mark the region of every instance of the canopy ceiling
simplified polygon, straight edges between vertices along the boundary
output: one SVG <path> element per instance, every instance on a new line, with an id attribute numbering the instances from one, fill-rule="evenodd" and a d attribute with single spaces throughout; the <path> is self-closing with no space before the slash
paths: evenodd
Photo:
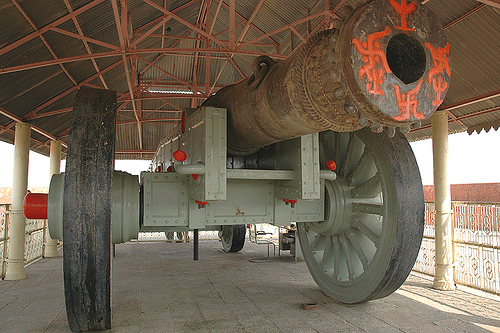
<path id="1" fill-rule="evenodd" d="M 85 85 L 118 91 L 117 159 L 149 159 L 168 131 L 180 121 L 182 109 L 199 106 L 206 98 L 224 86 L 241 80 L 252 74 L 251 63 L 257 55 L 267 55 L 276 59 L 285 59 L 319 30 L 330 27 L 333 20 L 342 19 L 344 5 L 355 7 L 361 2 L 340 0 L 110 0 L 62 0 L 58 1 L 0 0 L 0 15 L 2 26 L 0 33 L 0 141 L 13 142 L 15 122 L 23 121 L 33 125 L 31 149 L 48 155 L 50 140 L 58 139 L 66 143 L 73 102 L 78 88 Z M 500 125 L 500 0 L 457 0 L 453 1 L 423 0 L 424 4 L 434 12 L 443 26 L 451 46 L 452 76 L 448 94 L 440 109 L 448 111 L 450 133 L 496 128 Z M 407 135 L 410 140 L 419 140 L 431 137 L 430 121 L 426 120 Z"/>

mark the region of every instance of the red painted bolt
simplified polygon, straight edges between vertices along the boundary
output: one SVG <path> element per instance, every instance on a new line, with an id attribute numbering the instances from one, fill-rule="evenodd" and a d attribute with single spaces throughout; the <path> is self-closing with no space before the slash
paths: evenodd
<path id="1" fill-rule="evenodd" d="M 325 164 L 327 168 L 333 171 L 335 170 L 337 166 L 336 167 L 336 163 L 332 160 L 328 160 L 330 161 L 326 161 Z"/>
<path id="2" fill-rule="evenodd" d="M 285 204 L 292 204 L 292 205 L 298 202 L 296 201 L 298 200 L 286 199 L 282 199 Z"/>
<path id="3" fill-rule="evenodd" d="M 205 208 L 205 207 L 208 203 L 209 202 L 198 201 L 200 200 L 195 200 L 195 202 L 198 206 L 198 209 Z"/>
<path id="4" fill-rule="evenodd" d="M 176 150 L 178 151 L 173 152 L 173 158 L 177 161 L 182 162 L 186 160 L 187 159 L 187 155 L 184 151 L 180 150 Z"/>

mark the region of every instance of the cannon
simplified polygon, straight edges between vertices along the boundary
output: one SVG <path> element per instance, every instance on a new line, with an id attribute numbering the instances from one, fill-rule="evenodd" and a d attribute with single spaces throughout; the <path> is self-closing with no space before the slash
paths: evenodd
<path id="1" fill-rule="evenodd" d="M 420 2 L 376 0 L 354 10 L 338 28 L 320 32 L 286 60 L 279 62 L 265 56 L 257 57 L 253 64 L 253 74 L 238 84 L 227 86 L 206 100 L 199 109 L 185 111 L 181 123 L 161 141 L 148 171 L 138 177 L 113 170 L 116 112 L 116 92 L 82 87 L 75 101 L 67 154 L 66 172 L 52 177 L 48 201 L 48 217 L 51 236 L 64 240 L 64 270 L 66 307 L 70 328 L 75 331 L 108 329 L 111 324 L 110 287 L 110 245 L 136 238 L 139 231 L 182 231 L 219 230 L 225 252 L 238 252 L 244 247 L 246 224 L 267 223 L 278 226 L 297 225 L 299 242 L 306 264 L 319 287 L 329 296 L 343 303 L 358 303 L 390 295 L 403 283 L 414 265 L 422 239 L 424 215 L 423 189 L 417 163 L 404 134 L 434 112 L 444 99 L 450 80 L 449 45 L 437 20 Z"/>

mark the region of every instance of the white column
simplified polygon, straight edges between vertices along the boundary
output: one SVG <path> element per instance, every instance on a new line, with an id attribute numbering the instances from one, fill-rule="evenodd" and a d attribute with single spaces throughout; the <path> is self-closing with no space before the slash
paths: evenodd
<path id="1" fill-rule="evenodd" d="M 451 200 L 450 185 L 448 175 L 448 115 L 446 111 L 436 111 L 431 117 L 432 125 L 433 159 L 434 167 L 434 188 L 435 208 L 436 212 L 435 219 L 435 255 L 436 259 L 435 276 L 433 288 L 441 290 L 455 290 L 454 277 L 453 238 L 453 228 L 451 216 Z"/>
<path id="2" fill-rule="evenodd" d="M 8 250 L 8 255 L 6 272 L 4 280 L 19 280 L 26 278 L 24 267 L 25 235 L 26 222 L 23 213 L 23 201 L 27 191 L 28 170 L 30 141 L 30 137 L 31 125 L 24 123 L 17 123 L 15 129 L 15 140 L 13 182 L 12 193 L 12 201 L 10 215 L 10 236 Z"/>
<path id="3" fill-rule="evenodd" d="M 57 140 L 52 140 L 50 147 L 50 162 L 49 179 L 55 174 L 60 174 L 61 149 L 61 142 Z M 52 239 L 47 231 L 46 241 L 45 244 L 44 253 L 44 257 L 49 258 L 57 257 L 58 255 L 57 247 L 58 241 L 57 239 Z"/>

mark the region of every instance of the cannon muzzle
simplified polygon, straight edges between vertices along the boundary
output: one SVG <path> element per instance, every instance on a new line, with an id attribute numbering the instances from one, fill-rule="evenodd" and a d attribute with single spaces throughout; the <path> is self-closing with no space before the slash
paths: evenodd
<path id="1" fill-rule="evenodd" d="M 244 155 L 252 153 L 267 145 L 280 141 L 325 130 L 341 132 L 355 131 L 367 126 L 377 133 L 385 128 L 394 133 L 395 128 L 408 129 L 411 123 L 428 118 L 442 102 L 449 86 L 450 76 L 449 47 L 442 28 L 433 14 L 417 1 L 397 0 L 376 0 L 353 11 L 343 22 L 340 29 L 326 30 L 316 35 L 284 61 L 276 61 L 266 56 L 257 57 L 253 64 L 253 74 L 242 82 L 224 88 L 205 101 L 204 105 L 222 107 L 228 109 L 228 153 Z"/>

